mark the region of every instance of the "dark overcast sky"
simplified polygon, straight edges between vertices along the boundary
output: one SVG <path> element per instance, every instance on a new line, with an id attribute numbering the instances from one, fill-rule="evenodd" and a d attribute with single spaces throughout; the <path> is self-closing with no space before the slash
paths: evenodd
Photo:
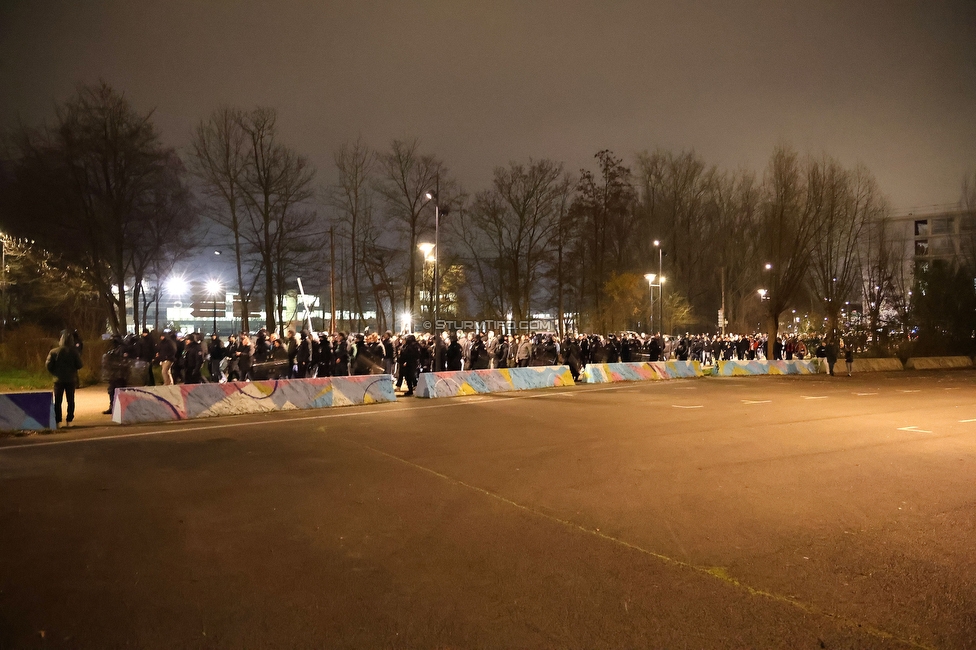
<path id="1" fill-rule="evenodd" d="M 285 140 L 316 163 L 321 181 L 332 179 L 331 153 L 341 142 L 358 137 L 381 148 L 394 138 L 419 138 L 425 150 L 441 155 L 469 191 L 486 186 L 494 166 L 531 157 L 557 159 L 574 173 L 600 149 L 610 148 L 630 162 L 636 152 L 658 148 L 697 150 L 708 162 L 762 171 L 774 145 L 787 142 L 802 152 L 833 154 L 846 164 L 867 164 L 897 209 L 958 202 L 963 175 L 976 171 L 976 1 L 819 0 L 707 1 L 608 0 L 371 2 L 366 0 L 286 2 L 28 0 L 0 0 L 0 125 L 49 118 L 53 101 L 69 97 L 77 83 L 103 79 L 126 93 L 140 110 L 156 108 L 156 122 L 168 143 L 183 147 L 194 124 L 219 104 L 275 106 Z"/>

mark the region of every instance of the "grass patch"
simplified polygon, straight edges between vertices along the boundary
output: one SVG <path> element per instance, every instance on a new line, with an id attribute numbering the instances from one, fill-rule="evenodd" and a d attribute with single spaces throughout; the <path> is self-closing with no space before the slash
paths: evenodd
<path id="1" fill-rule="evenodd" d="M 27 390 L 51 390 L 53 386 L 53 377 L 46 370 L 40 372 L 36 371 L 5 367 L 0 367 L 0 392 L 19 392 Z"/>

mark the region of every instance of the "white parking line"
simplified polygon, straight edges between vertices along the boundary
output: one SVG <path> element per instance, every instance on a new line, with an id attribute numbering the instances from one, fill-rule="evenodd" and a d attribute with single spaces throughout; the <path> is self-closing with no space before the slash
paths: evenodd
<path id="1" fill-rule="evenodd" d="M 829 397 L 827 396 L 802 396 L 804 400 L 805 399 L 808 400 L 813 400 L 826 399 Z"/>
<path id="2" fill-rule="evenodd" d="M 915 426 L 909 426 L 907 427 L 900 427 L 896 430 L 906 431 L 916 433 L 933 433 L 929 430 L 923 430 Z"/>
<path id="3" fill-rule="evenodd" d="M 967 419 L 959 420 L 959 423 L 971 423 L 976 422 L 976 418 L 972 418 L 974 419 Z"/>
<path id="4" fill-rule="evenodd" d="M 758 404 L 771 403 L 771 400 L 741 400 L 743 404 L 751 405 L 754 404 Z"/>
<path id="5" fill-rule="evenodd" d="M 898 389 L 898 392 L 905 393 L 917 393 L 922 391 L 919 389 L 908 390 L 904 389 Z"/>
<path id="6" fill-rule="evenodd" d="M 860 396 L 870 396 L 877 395 L 880 393 L 874 392 L 858 392 L 853 394 Z"/>
<path id="7" fill-rule="evenodd" d="M 674 404 L 671 406 L 675 408 L 686 409 L 698 409 L 703 408 L 703 405 L 678 405 Z"/>

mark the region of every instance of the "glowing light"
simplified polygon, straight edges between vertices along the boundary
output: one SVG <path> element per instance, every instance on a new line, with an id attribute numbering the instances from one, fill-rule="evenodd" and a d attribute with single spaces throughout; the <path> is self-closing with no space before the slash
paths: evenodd
<path id="1" fill-rule="evenodd" d="M 165 289 L 168 294 L 176 296 L 181 296 L 189 292 L 189 284 L 185 277 L 180 275 L 181 276 L 171 276 L 165 283 Z"/>
<path id="2" fill-rule="evenodd" d="M 645 279 L 647 279 L 649 283 L 653 283 L 656 277 L 657 277 L 656 274 L 650 273 L 644 275 Z"/>
<path id="3" fill-rule="evenodd" d="M 209 279 L 205 285 L 205 289 L 208 295 L 216 297 L 223 289 L 222 285 L 220 281 L 216 279 Z"/>

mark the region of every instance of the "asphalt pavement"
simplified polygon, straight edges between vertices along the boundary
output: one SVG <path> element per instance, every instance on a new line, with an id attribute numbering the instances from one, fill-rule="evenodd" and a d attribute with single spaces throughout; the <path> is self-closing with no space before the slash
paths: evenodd
<path id="1" fill-rule="evenodd" d="M 46 435 L 0 439 L 0 648 L 976 648 L 976 371 L 868 373 L 853 377 L 745 377 L 591 386 L 436 400 L 404 399 L 394 404 L 125 427 L 80 415 L 77 428 Z"/>

